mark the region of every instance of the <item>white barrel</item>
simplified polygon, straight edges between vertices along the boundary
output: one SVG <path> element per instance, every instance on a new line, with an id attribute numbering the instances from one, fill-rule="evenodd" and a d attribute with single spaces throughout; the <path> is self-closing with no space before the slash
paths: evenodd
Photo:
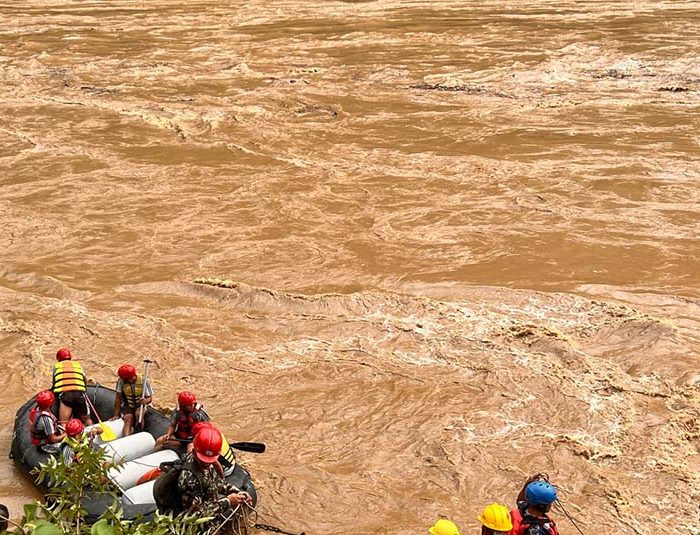
<path id="1" fill-rule="evenodd" d="M 123 435 L 124 421 L 122 418 L 112 421 L 106 421 L 102 424 L 109 427 L 113 431 L 117 438 L 121 438 Z M 97 445 L 102 445 L 106 443 L 106 442 L 102 440 L 102 435 L 97 435 L 93 443 Z M 89 426 L 85 428 L 85 432 L 87 433 L 92 429 L 99 426 L 101 424 L 94 424 L 96 425 Z"/>
<path id="2" fill-rule="evenodd" d="M 153 492 L 155 481 L 149 481 L 149 482 L 139 485 L 133 487 L 124 492 L 122 496 L 122 500 L 123 506 L 145 504 L 156 504 Z"/>
<path id="3" fill-rule="evenodd" d="M 125 463 L 108 471 L 109 478 L 120 488 L 124 491 L 137 485 L 138 479 L 154 468 L 157 468 L 162 462 L 171 462 L 176 460 L 180 457 L 173 450 L 165 450 L 156 452 Z"/>
<path id="4" fill-rule="evenodd" d="M 105 452 L 105 457 L 116 463 L 133 460 L 153 452 L 155 445 L 155 440 L 151 434 L 147 432 L 141 432 L 129 436 L 113 440 L 102 445 Z"/>

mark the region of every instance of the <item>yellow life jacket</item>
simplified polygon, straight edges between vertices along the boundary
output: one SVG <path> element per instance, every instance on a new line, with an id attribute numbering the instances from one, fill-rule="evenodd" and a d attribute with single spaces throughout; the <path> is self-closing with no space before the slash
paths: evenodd
<path id="1" fill-rule="evenodd" d="M 54 364 L 53 377 L 53 384 L 52 389 L 54 393 L 59 393 L 71 391 L 86 391 L 85 379 L 81 364 L 75 361 L 61 361 Z"/>
<path id="2" fill-rule="evenodd" d="M 122 398 L 130 408 L 137 408 L 137 401 L 143 397 L 143 382 L 139 376 L 137 375 L 134 383 L 128 383 L 123 381 L 121 390 Z"/>
<path id="3" fill-rule="evenodd" d="M 88 438 L 86 433 L 82 433 L 79 437 L 75 438 L 66 436 L 63 441 L 64 443 L 74 451 L 78 449 L 81 445 L 85 445 L 89 442 L 89 438 Z"/>
<path id="4" fill-rule="evenodd" d="M 230 466 L 235 466 L 236 459 L 233 451 L 230 447 L 228 442 L 222 432 L 222 449 L 219 458 L 220 463 L 226 468 Z"/>

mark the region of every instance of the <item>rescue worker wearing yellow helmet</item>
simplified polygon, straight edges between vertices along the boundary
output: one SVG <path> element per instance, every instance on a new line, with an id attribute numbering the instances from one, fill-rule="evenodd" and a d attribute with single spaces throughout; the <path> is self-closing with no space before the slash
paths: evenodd
<path id="1" fill-rule="evenodd" d="M 481 535 L 508 535 L 511 531 L 513 527 L 509 508 L 504 505 L 493 503 L 485 507 L 477 519 L 482 525 Z"/>
<path id="2" fill-rule="evenodd" d="M 432 535 L 460 535 L 460 532 L 456 524 L 449 520 L 442 518 L 436 521 L 433 526 L 428 529 L 428 532 Z"/>

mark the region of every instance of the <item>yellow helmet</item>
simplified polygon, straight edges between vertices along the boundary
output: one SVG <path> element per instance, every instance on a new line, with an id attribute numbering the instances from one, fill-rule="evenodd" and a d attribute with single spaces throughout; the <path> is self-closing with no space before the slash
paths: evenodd
<path id="1" fill-rule="evenodd" d="M 513 526 L 509 510 L 506 506 L 497 503 L 493 503 L 485 507 L 481 514 L 477 518 L 484 526 L 496 531 L 506 532 L 511 530 Z"/>
<path id="2" fill-rule="evenodd" d="M 438 519 L 432 527 L 428 530 L 430 534 L 435 535 L 460 535 L 459 529 L 452 521 L 445 519 Z"/>

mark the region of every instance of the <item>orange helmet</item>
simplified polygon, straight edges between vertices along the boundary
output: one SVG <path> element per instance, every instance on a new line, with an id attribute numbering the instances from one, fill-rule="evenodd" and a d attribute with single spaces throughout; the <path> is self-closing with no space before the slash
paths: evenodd
<path id="1" fill-rule="evenodd" d="M 44 410 L 48 410 L 52 406 L 54 402 L 54 395 L 52 391 L 48 390 L 40 391 L 36 396 L 36 402 L 40 409 Z"/>
<path id="2" fill-rule="evenodd" d="M 221 432 L 213 427 L 205 427 L 196 435 L 193 442 L 195 455 L 202 462 L 208 464 L 214 463 L 218 458 L 221 451 L 223 441 Z"/>
<path id="3" fill-rule="evenodd" d="M 191 405 L 196 403 L 196 395 L 191 392 L 185 391 L 178 394 L 178 403 L 180 407 Z"/>
<path id="4" fill-rule="evenodd" d="M 71 418 L 65 425 L 65 431 L 68 436 L 73 438 L 83 433 L 84 429 L 83 423 L 79 419 L 75 418 Z"/>
<path id="5" fill-rule="evenodd" d="M 129 364 L 125 364 L 120 366 L 118 370 L 118 376 L 123 380 L 128 381 L 136 377 L 136 370 L 134 366 Z"/>
<path id="6" fill-rule="evenodd" d="M 70 360 L 72 359 L 72 354 L 69 348 L 62 348 L 57 351 L 56 356 L 57 361 L 61 361 Z"/>

